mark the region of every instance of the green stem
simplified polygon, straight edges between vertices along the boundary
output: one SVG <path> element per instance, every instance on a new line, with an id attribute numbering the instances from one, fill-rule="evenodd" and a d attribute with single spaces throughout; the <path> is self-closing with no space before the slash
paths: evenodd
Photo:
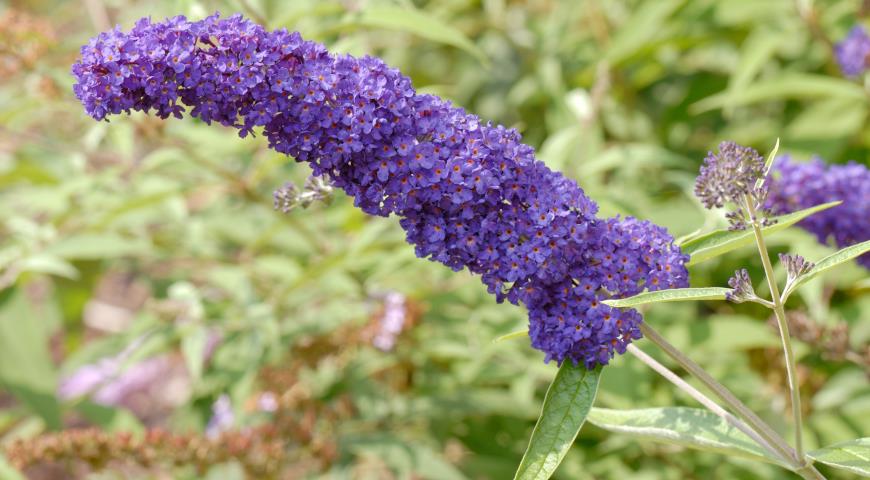
<path id="1" fill-rule="evenodd" d="M 662 336 L 646 323 L 642 323 L 640 328 L 645 338 L 651 341 L 689 373 L 700 381 L 740 418 L 757 432 L 781 457 L 789 459 L 789 463 L 797 474 L 807 480 L 822 480 L 826 479 L 811 464 L 807 464 L 804 458 L 796 456 L 794 451 L 785 440 L 727 389 L 711 376 L 701 367 L 668 342 Z"/>
<path id="2" fill-rule="evenodd" d="M 629 344 L 626 350 L 697 401 L 709 410 L 748 436 L 784 465 L 792 463 L 790 457 L 784 456 L 768 442 L 761 437 L 758 433 L 741 420 L 733 415 L 673 372 L 665 366 L 644 352 L 633 344 Z"/>
<path id="3" fill-rule="evenodd" d="M 796 361 L 790 338 L 788 326 L 782 299 L 774 276 L 774 272 L 759 222 L 753 201 L 748 196 L 744 196 L 745 204 L 753 230 L 756 243 L 763 265 L 768 285 L 774 305 L 774 310 L 785 355 L 785 361 L 790 393 L 793 419 L 795 427 L 795 447 L 797 458 L 805 459 L 802 438 L 802 422 L 800 392 L 796 369 Z"/>

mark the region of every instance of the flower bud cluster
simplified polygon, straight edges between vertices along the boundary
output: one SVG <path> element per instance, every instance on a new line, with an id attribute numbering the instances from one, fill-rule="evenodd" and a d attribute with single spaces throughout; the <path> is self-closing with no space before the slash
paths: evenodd
<path id="1" fill-rule="evenodd" d="M 746 269 L 736 270 L 734 275 L 728 281 L 728 285 L 733 289 L 726 293 L 726 300 L 736 303 L 741 303 L 749 301 L 756 301 L 760 298 L 756 294 L 750 277 Z"/>
<path id="2" fill-rule="evenodd" d="M 142 18 L 128 34 L 117 29 L 101 34 L 81 49 L 82 57 L 73 67 L 76 95 L 94 119 L 133 110 L 154 111 L 159 117 L 181 116 L 188 106 L 192 117 L 237 128 L 242 138 L 261 126 L 271 148 L 309 164 L 317 177 L 325 177 L 348 194 L 362 211 L 379 216 L 397 215 L 416 254 L 459 270 L 465 268 L 480 276 L 496 299 L 525 304 L 529 310 L 531 344 L 559 363 L 566 359 L 589 367 L 606 362 L 639 335 L 640 313 L 603 306 L 601 299 L 687 285 L 686 258 L 663 228 L 633 219 L 597 219 L 597 206 L 575 182 L 544 166 L 515 130 L 489 124 L 438 97 L 416 93 L 407 77 L 375 58 L 331 55 L 324 47 L 285 30 L 268 31 L 238 15 L 221 20 L 217 15 L 193 23 L 179 16 L 157 24 Z"/>
<path id="3" fill-rule="evenodd" d="M 727 141 L 719 143 L 718 152 L 708 152 L 695 183 L 694 192 L 707 209 L 721 208 L 727 205 L 737 206 L 726 214 L 732 230 L 745 230 L 750 222 L 756 221 L 768 225 L 767 212 L 763 211 L 756 212 L 761 218 L 749 218 L 749 214 L 746 210 L 746 202 L 752 202 L 753 208 L 762 206 L 768 192 L 766 182 L 758 182 L 765 176 L 765 160 L 755 149 L 742 146 L 734 142 Z"/>
<path id="4" fill-rule="evenodd" d="M 820 243 L 826 244 L 832 240 L 835 245 L 841 248 L 870 240 L 870 170 L 867 166 L 852 162 L 842 165 L 828 165 L 817 157 L 806 163 L 795 162 L 788 156 L 781 156 L 774 162 L 769 182 L 771 186 L 767 205 L 775 214 L 784 214 L 839 200 L 841 204 L 810 216 L 798 223 L 799 226 L 814 234 Z M 864 254 L 856 260 L 866 268 L 870 268 L 870 254 Z"/>

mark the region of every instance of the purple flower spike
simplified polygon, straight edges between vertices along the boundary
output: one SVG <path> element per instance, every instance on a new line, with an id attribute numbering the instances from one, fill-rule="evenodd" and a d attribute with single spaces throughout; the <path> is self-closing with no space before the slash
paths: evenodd
<path id="1" fill-rule="evenodd" d="M 435 96 L 416 94 L 409 79 L 377 58 L 330 55 L 322 45 L 303 40 L 298 33 L 281 30 L 270 32 L 238 15 L 221 20 L 217 15 L 192 23 L 180 16 L 157 24 L 143 18 L 128 34 L 117 29 L 100 35 L 83 48 L 81 60 L 73 66 L 75 92 L 89 114 L 97 119 L 122 112 L 155 110 L 159 117 L 179 116 L 189 108 L 191 116 L 237 128 L 242 138 L 260 126 L 271 148 L 308 163 L 316 176 L 323 176 L 353 197 L 358 207 L 372 215 L 397 215 L 417 255 L 478 274 L 498 300 L 525 304 L 529 310 L 531 343 L 559 363 L 567 359 L 590 368 L 605 363 L 639 335 L 640 315 L 635 311 L 614 309 L 601 304 L 600 299 L 687 285 L 686 259 L 663 228 L 630 218 L 601 220 L 595 216 L 597 206 L 575 182 L 547 168 L 514 130 L 490 124 Z"/>
<path id="2" fill-rule="evenodd" d="M 853 162 L 843 165 L 827 165 L 818 157 L 806 163 L 793 162 L 788 155 L 777 158 L 772 168 L 770 193 L 766 204 L 774 213 L 785 214 L 824 203 L 839 200 L 842 204 L 815 214 L 801 221 L 798 225 L 817 236 L 819 243 L 827 244 L 832 238 L 834 244 L 841 248 L 859 243 L 870 239 L 870 171 L 866 166 Z M 860 264 L 870 270 L 870 254 L 864 254 L 857 259 Z"/>
<path id="3" fill-rule="evenodd" d="M 843 40 L 835 45 L 834 50 L 836 60 L 845 76 L 852 77 L 856 77 L 862 74 L 870 65 L 870 37 L 862 26 L 856 25 Z"/>

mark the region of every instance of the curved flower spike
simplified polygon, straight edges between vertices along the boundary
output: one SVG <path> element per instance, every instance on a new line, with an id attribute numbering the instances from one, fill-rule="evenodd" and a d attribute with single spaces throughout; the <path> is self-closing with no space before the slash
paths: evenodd
<path id="1" fill-rule="evenodd" d="M 100 34 L 82 49 L 81 60 L 73 66 L 75 92 L 89 114 L 97 119 L 132 110 L 155 111 L 159 117 L 180 116 L 189 108 L 191 116 L 237 128 L 242 138 L 261 126 L 271 148 L 308 163 L 316 176 L 324 176 L 352 197 L 359 208 L 372 215 L 397 215 L 417 255 L 478 274 L 496 298 L 528 306 L 532 344 L 560 364 L 565 358 L 590 368 L 606 362 L 640 334 L 641 317 L 637 311 L 615 309 L 599 303 L 605 298 L 686 285 L 685 257 L 662 227 L 630 218 L 601 220 L 595 216 L 597 206 L 575 182 L 544 166 L 514 130 L 489 124 L 436 96 L 416 94 L 409 79 L 377 58 L 330 55 L 323 45 L 303 40 L 298 33 L 279 30 L 270 32 L 238 15 L 223 19 L 216 15 L 194 23 L 180 16 L 156 24 L 142 18 L 128 34 L 118 29 Z"/>

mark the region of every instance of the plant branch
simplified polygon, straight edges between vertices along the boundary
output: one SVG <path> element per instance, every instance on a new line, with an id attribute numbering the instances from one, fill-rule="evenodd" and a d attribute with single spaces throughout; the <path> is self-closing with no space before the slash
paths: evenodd
<path id="1" fill-rule="evenodd" d="M 789 465 L 792 461 L 790 457 L 785 456 L 764 439 L 754 430 L 741 420 L 726 410 L 666 367 L 631 343 L 626 350 L 654 370 L 709 410 L 748 436 L 763 448 L 769 452 L 779 461 L 785 465 Z"/>
<path id="2" fill-rule="evenodd" d="M 812 465 L 808 465 L 804 459 L 796 456 L 794 451 L 785 440 L 733 394 L 710 375 L 702 368 L 666 340 L 662 336 L 646 323 L 642 323 L 640 328 L 644 336 L 659 347 L 666 354 L 679 364 L 682 368 L 695 377 L 739 417 L 750 426 L 772 447 L 784 458 L 790 459 L 790 464 L 795 471 L 807 480 L 825 479 Z"/>
<path id="3" fill-rule="evenodd" d="M 761 228 L 757 216 L 754 203 L 748 196 L 744 196 L 744 201 L 754 234 L 756 243 L 763 265 L 772 300 L 774 304 L 774 310 L 783 347 L 791 400 L 792 414 L 795 427 L 795 434 L 796 456 L 801 459 L 805 459 L 802 438 L 802 429 L 801 406 L 799 384 L 796 371 L 796 361 L 792 346 L 785 312 L 780 294 Z"/>

